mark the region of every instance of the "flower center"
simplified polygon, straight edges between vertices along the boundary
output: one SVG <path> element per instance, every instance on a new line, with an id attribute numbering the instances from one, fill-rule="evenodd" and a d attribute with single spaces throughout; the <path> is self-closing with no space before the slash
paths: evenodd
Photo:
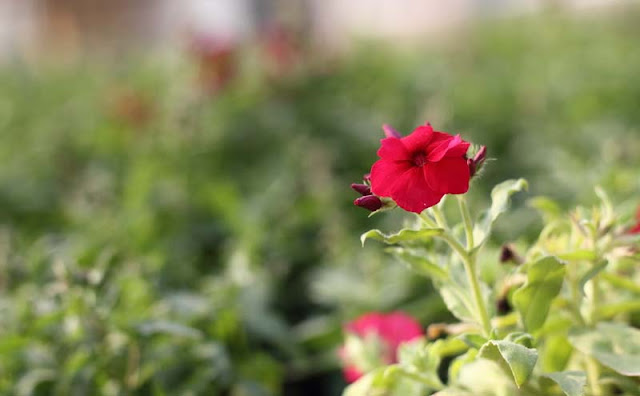
<path id="1" fill-rule="evenodd" d="M 414 154 L 412 160 L 415 165 L 419 167 L 423 166 L 424 165 L 428 162 L 426 154 L 422 152 L 419 152 Z"/>

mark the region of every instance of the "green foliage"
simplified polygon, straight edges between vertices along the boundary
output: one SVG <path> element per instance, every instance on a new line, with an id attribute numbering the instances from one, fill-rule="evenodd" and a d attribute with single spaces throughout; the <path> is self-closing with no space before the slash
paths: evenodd
<path id="1" fill-rule="evenodd" d="M 580 396 L 584 395 L 584 390 L 586 383 L 586 376 L 584 372 L 576 371 L 568 371 L 564 372 L 556 372 L 545 374 L 542 376 L 553 380 L 558 385 L 567 396 Z"/>
<path id="2" fill-rule="evenodd" d="M 512 375 L 518 387 L 522 386 L 529 378 L 533 371 L 538 357 L 537 351 L 514 342 L 502 340 L 497 341 L 491 340 L 486 343 L 479 351 L 478 357 L 494 361 L 506 372 Z"/>
<path id="3" fill-rule="evenodd" d="M 513 296 L 513 301 L 515 306 L 519 312 L 523 322 L 524 328 L 529 332 L 534 333 L 542 327 L 545 321 L 552 303 L 555 298 L 559 293 L 563 283 L 565 274 L 565 265 L 553 257 L 545 257 L 529 265 L 527 270 L 528 282 L 515 292 Z"/>
<path id="4" fill-rule="evenodd" d="M 502 213 L 506 212 L 509 208 L 511 196 L 516 193 L 528 189 L 528 182 L 522 178 L 517 180 L 508 180 L 501 183 L 494 187 L 491 193 L 491 207 L 483 214 L 481 219 L 477 222 L 473 230 L 473 234 L 475 243 L 475 248 L 479 248 L 485 243 L 491 232 L 492 227 L 494 223 Z"/>
<path id="5" fill-rule="evenodd" d="M 576 350 L 565 340 L 578 313 L 587 321 L 638 324 L 638 256 L 621 256 L 619 251 L 638 240 L 619 233 L 628 223 L 638 199 L 620 202 L 638 190 L 639 156 L 637 99 L 640 93 L 637 9 L 584 21 L 556 14 L 473 26 L 467 39 L 454 38 L 441 48 L 402 50 L 366 46 L 334 62 L 319 60 L 299 73 L 274 81 L 261 78 L 249 59 L 228 89 L 206 98 L 194 85 L 191 61 L 165 66 L 157 60 L 118 59 L 115 65 L 88 62 L 68 70 L 40 67 L 26 61 L 4 67 L 0 71 L 0 394 L 35 395 L 303 395 L 313 391 L 336 395 L 343 386 L 335 351 L 342 338 L 342 323 L 367 310 L 405 309 L 426 324 L 454 320 L 434 288 L 443 294 L 453 314 L 464 322 L 467 350 L 439 352 L 432 341 L 411 353 L 423 358 L 366 375 L 380 389 L 393 382 L 402 396 L 435 391 L 405 373 L 436 379 L 430 369 L 437 364 L 445 395 L 541 394 L 543 375 L 552 376 L 561 389 L 550 388 L 549 395 L 569 394 L 580 381 L 584 353 L 598 360 L 611 354 L 615 344 L 593 345 L 591 332 L 571 331 Z M 396 225 L 389 212 L 369 219 L 350 203 L 354 197 L 346 186 L 370 169 L 380 139 L 380 124 L 388 122 L 404 132 L 425 121 L 488 147 L 490 158 L 468 196 L 471 208 L 489 204 L 489 189 L 499 181 L 526 175 L 533 193 L 549 197 L 543 206 L 549 218 L 539 239 L 539 220 L 514 197 L 514 211 L 503 214 L 507 197 L 525 185 L 516 179 L 501 188 L 476 230 L 478 288 L 491 320 L 493 334 L 483 335 L 474 296 L 462 262 L 449 256 L 446 243 L 430 230 L 408 244 L 394 235 L 394 253 L 418 273 L 434 279 L 434 286 L 370 249 L 361 250 L 352 237 L 372 226 L 382 229 Z M 540 364 L 520 390 L 495 362 L 476 358 L 482 343 L 507 341 L 507 333 L 519 331 L 520 313 L 497 316 L 492 310 L 498 294 L 483 267 L 495 268 L 496 243 L 521 236 L 528 249 L 527 264 L 549 254 L 568 262 L 564 286 L 534 336 Z M 590 199 L 593 184 L 601 184 L 614 197 L 616 220 L 593 219 L 588 210 L 565 215 L 565 209 Z M 495 282 L 520 286 L 526 267 L 493 270 Z M 638 383 L 614 371 L 603 358 L 604 374 L 631 396 Z M 131 93 L 149 115 L 139 118 L 123 98 Z M 452 235 L 462 241 L 461 230 L 451 228 Z M 571 372 L 571 381 L 552 372 Z M 595 289 L 598 305 L 590 306 Z M 596 236 L 597 252 L 589 243 Z"/>
<path id="6" fill-rule="evenodd" d="M 625 325 L 617 323 L 608 323 L 604 322 L 598 324 L 595 330 L 581 329 L 576 329 L 570 333 L 569 338 L 570 342 L 576 349 L 585 354 L 591 356 L 606 366 L 625 376 L 640 376 L 640 330 L 635 329 Z"/>
<path id="7" fill-rule="evenodd" d="M 595 189 L 600 203 L 591 209 L 579 207 L 566 216 L 555 212 L 552 216 L 545 210 L 558 204 L 546 198 L 544 207 L 547 223 L 524 257 L 509 271 L 493 271 L 498 282 L 493 290 L 481 280 L 476 264 L 483 252 L 470 236 L 475 225 L 470 221 L 464 195 L 458 199 L 460 213 L 454 221 L 442 217 L 446 204 L 430 208 L 415 217 L 417 223 L 388 237 L 377 229 L 364 234 L 395 245 L 392 252 L 399 256 L 409 256 L 417 263 L 422 251 L 428 270 L 416 271 L 431 278 L 449 310 L 461 323 L 439 325 L 435 336 L 446 336 L 435 343 L 459 341 L 465 346 L 465 354 L 455 357 L 448 369 L 448 378 L 434 386 L 432 377 L 440 371 L 441 360 L 430 360 L 418 370 L 412 370 L 409 379 L 438 391 L 436 395 L 521 395 L 578 395 L 603 396 L 615 389 L 624 393 L 635 382 L 626 378 L 639 375 L 640 331 L 625 323 L 626 318 L 618 315 L 639 311 L 636 288 L 616 275 L 621 270 L 633 277 L 638 276 L 638 259 L 633 239 L 621 224 L 609 198 L 601 189 Z M 506 210 L 509 196 L 518 190 L 512 181 L 494 188 L 491 206 L 481 220 L 484 235 L 490 235 L 496 217 Z M 492 299 L 516 310 L 501 317 L 489 308 Z M 392 395 L 401 395 L 395 388 L 381 386 L 378 391 Z M 423 345 L 423 354 L 427 355 L 432 345 Z M 618 322 L 603 321 L 617 316 Z M 610 282 L 612 287 L 605 288 L 604 281 Z M 604 375 L 606 368 L 615 372 Z M 445 263 L 441 268 L 433 262 Z M 622 394 L 635 395 L 633 391 Z M 490 266 L 498 266 L 495 260 Z"/>

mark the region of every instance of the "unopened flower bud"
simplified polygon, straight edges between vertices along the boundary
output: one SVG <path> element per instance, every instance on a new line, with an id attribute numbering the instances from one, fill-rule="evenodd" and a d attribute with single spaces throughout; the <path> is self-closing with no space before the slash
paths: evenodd
<path id="1" fill-rule="evenodd" d="M 512 262 L 517 264 L 521 264 L 522 263 L 522 259 L 515 251 L 512 246 L 506 244 L 502 246 L 500 255 L 500 259 L 499 259 L 501 263 L 505 263 Z"/>
<path id="2" fill-rule="evenodd" d="M 502 296 L 497 300 L 496 305 L 496 312 L 500 315 L 504 315 L 510 312 L 511 312 L 512 308 L 506 296 Z"/>
<path id="3" fill-rule="evenodd" d="M 487 152 L 486 146 L 481 146 L 481 147 L 472 159 L 467 159 L 467 163 L 469 167 L 470 173 L 471 176 L 475 175 L 477 171 L 481 168 L 485 160 L 486 156 L 486 150 Z"/>
<path id="4" fill-rule="evenodd" d="M 474 161 L 473 163 L 473 159 L 469 158 L 468 160 L 467 158 L 467 165 L 469 168 L 469 170 L 470 176 L 474 176 L 476 172 L 476 167 Z"/>
<path id="5" fill-rule="evenodd" d="M 371 181 L 371 173 L 367 173 L 363 175 L 363 181 L 367 183 L 370 183 Z"/>
<path id="6" fill-rule="evenodd" d="M 371 191 L 369 186 L 365 184 L 362 184 L 352 183 L 351 186 L 352 189 L 364 196 L 371 195 Z"/>
<path id="7" fill-rule="evenodd" d="M 392 127 L 390 125 L 386 124 L 385 123 L 382 127 L 383 130 L 385 135 L 387 138 L 391 137 L 398 138 L 402 138 L 402 135 Z"/>
<path id="8" fill-rule="evenodd" d="M 372 195 L 367 195 L 357 198 L 354 202 L 355 205 L 366 209 L 373 212 L 381 208 L 383 204 L 379 197 Z"/>

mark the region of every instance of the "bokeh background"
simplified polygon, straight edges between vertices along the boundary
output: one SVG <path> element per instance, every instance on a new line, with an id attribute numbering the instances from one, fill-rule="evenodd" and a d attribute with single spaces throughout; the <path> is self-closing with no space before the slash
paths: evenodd
<path id="1" fill-rule="evenodd" d="M 485 204 L 492 185 L 509 177 L 526 177 L 531 190 L 517 199 L 512 212 L 501 220 L 488 256 L 496 259 L 500 242 L 530 242 L 542 223 L 525 201 L 536 194 L 554 198 L 565 208 L 594 201 L 593 186 L 602 185 L 629 219 L 638 202 L 640 147 L 640 4 L 631 1 L 383 0 L 136 0 L 0 0 L 0 395 L 338 395 L 344 387 L 337 356 L 343 323 L 368 310 L 405 310 L 426 324 L 451 319 L 428 281 L 415 276 L 373 244 L 362 249 L 358 236 L 371 227 L 393 230 L 404 216 L 396 211 L 368 218 L 367 212 L 354 206 L 350 182 L 359 182 L 375 160 L 383 122 L 405 133 L 425 122 L 488 147 L 490 160 L 471 190 L 474 208 Z"/>

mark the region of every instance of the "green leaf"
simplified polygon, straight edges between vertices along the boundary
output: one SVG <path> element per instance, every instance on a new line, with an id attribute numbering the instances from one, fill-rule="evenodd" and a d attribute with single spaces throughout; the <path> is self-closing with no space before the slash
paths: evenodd
<path id="1" fill-rule="evenodd" d="M 563 260 L 569 261 L 588 260 L 594 260 L 597 256 L 593 250 L 580 249 L 575 250 L 557 254 L 557 257 Z"/>
<path id="2" fill-rule="evenodd" d="M 407 264 L 410 269 L 419 274 L 435 280 L 442 281 L 446 280 L 449 276 L 447 270 L 432 262 L 425 257 L 419 256 L 401 248 L 388 248 L 393 249 L 392 253 L 398 257 Z"/>
<path id="3" fill-rule="evenodd" d="M 627 376 L 640 376 L 640 330 L 617 323 L 608 323 L 604 322 L 597 325 L 595 330 L 583 329 L 575 329 L 570 332 L 569 336 L 569 340 L 573 347 L 581 352 L 594 358 L 604 365 L 621 374 Z"/>
<path id="4" fill-rule="evenodd" d="M 371 239 L 377 240 L 389 244 L 393 244 L 417 242 L 425 241 L 434 236 L 441 235 L 445 230 L 439 228 L 435 229 L 426 229 L 418 230 L 404 229 L 395 234 L 389 235 L 385 234 L 376 228 L 363 234 L 360 238 L 363 246 L 364 246 L 366 240 Z"/>
<path id="5" fill-rule="evenodd" d="M 411 374 L 420 377 L 422 383 L 426 384 L 434 389 L 440 389 L 444 386 L 441 382 L 438 376 L 438 368 L 441 361 L 441 357 L 439 353 L 443 344 L 442 340 L 428 345 L 424 339 L 414 341 L 401 344 L 397 352 L 399 364 L 403 372 Z"/>
<path id="6" fill-rule="evenodd" d="M 495 362 L 505 371 L 511 374 L 518 388 L 525 383 L 532 373 L 538 357 L 538 351 L 513 342 L 501 340 L 502 341 L 491 340 L 484 345 L 480 350 L 478 356 Z"/>
<path id="7" fill-rule="evenodd" d="M 454 284 L 448 284 L 443 286 L 438 290 L 447 308 L 455 317 L 464 322 L 474 322 L 476 319 L 474 314 L 475 310 L 473 303 L 470 299 L 470 296 L 465 291 L 465 290 Z"/>
<path id="8" fill-rule="evenodd" d="M 510 199 L 512 195 L 528 188 L 528 182 L 524 179 L 508 180 L 501 183 L 494 187 L 491 194 L 492 199 L 492 203 L 489 209 L 476 224 L 473 231 L 474 239 L 476 244 L 475 248 L 482 246 L 489 236 L 494 222 L 503 213 L 508 210 L 510 203 Z"/>
<path id="9" fill-rule="evenodd" d="M 552 256 L 547 256 L 529 265 L 527 273 L 528 277 L 527 283 L 517 290 L 513 296 L 513 301 L 516 308 L 521 316 L 524 327 L 527 331 L 532 333 L 539 329 L 543 325 L 545 321 L 554 298 L 558 295 L 562 286 L 566 269 L 564 264 L 556 258 Z"/>
<path id="10" fill-rule="evenodd" d="M 584 396 L 584 388 L 586 384 L 586 374 L 581 371 L 565 371 L 561 372 L 555 372 L 541 375 L 550 379 L 559 385 L 563 392 L 568 396 Z"/>
<path id="11" fill-rule="evenodd" d="M 465 344 L 471 348 L 473 348 L 480 349 L 488 340 L 484 337 L 478 334 L 468 333 L 458 336 L 457 338 L 464 342 Z"/>
<path id="12" fill-rule="evenodd" d="M 448 373 L 449 383 L 457 381 L 459 373 L 462 367 L 471 362 L 475 360 L 478 352 L 476 349 L 468 349 L 464 354 L 457 357 L 452 361 L 449 367 Z"/>
<path id="13" fill-rule="evenodd" d="M 557 371 L 561 371 L 565 369 L 572 354 L 574 349 L 573 348 L 567 339 L 566 332 L 560 331 L 562 332 L 556 332 L 552 335 L 546 335 L 543 349 L 540 355 L 541 357 L 539 364 L 542 370 L 552 372 Z"/>

